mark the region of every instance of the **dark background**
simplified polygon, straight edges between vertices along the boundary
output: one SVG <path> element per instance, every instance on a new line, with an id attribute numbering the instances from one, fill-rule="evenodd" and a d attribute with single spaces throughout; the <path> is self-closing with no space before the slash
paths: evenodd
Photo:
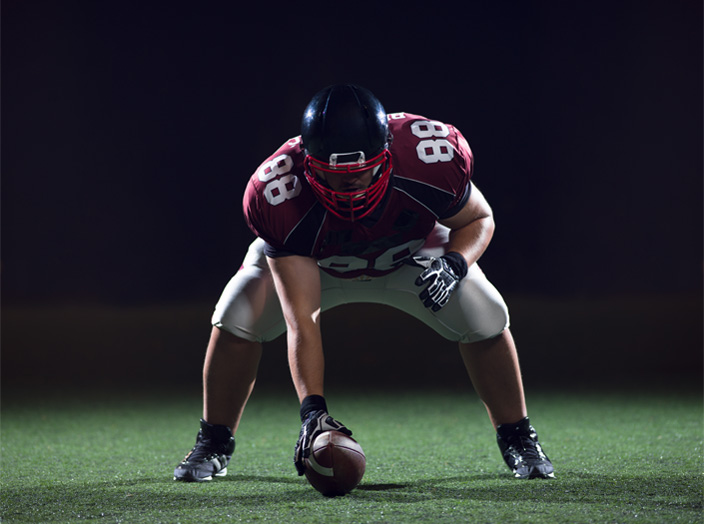
<path id="1" fill-rule="evenodd" d="M 239 203 L 248 177 L 265 157 L 298 131 L 302 109 L 314 93 L 330 83 L 356 82 L 374 91 L 389 112 L 408 111 L 451 123 L 462 129 L 476 156 L 475 180 L 494 208 L 498 231 L 481 264 L 510 304 L 528 382 L 549 383 L 657 381 L 701 383 L 702 364 L 702 4 L 693 0 L 589 2 L 310 2 L 294 3 L 75 1 L 7 0 L 2 3 L 2 209 L 3 384 L 158 383 L 198 384 L 210 310 L 253 237 L 244 224 Z M 329 314 L 325 322 L 330 376 L 339 381 L 353 368 L 368 380 L 449 383 L 442 366 L 428 372 L 428 361 L 445 363 L 464 378 L 456 353 L 435 351 L 447 344 L 401 314 L 383 308 L 351 306 Z M 263 380 L 286 380 L 282 354 L 277 349 L 262 368 Z"/>

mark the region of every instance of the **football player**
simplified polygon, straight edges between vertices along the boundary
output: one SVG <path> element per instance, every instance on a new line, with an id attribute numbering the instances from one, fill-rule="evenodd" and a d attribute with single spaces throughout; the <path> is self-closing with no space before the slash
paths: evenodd
<path id="1" fill-rule="evenodd" d="M 402 310 L 424 322 L 443 337 L 458 342 L 460 353 L 474 387 L 486 408 L 505 462 L 517 478 L 553 478 L 553 467 L 540 445 L 527 413 L 518 361 L 505 301 L 476 264 L 492 238 L 494 224 L 491 208 L 472 180 L 473 153 L 459 130 L 449 124 L 408 113 L 387 114 L 372 92 L 355 85 L 332 85 L 315 94 L 303 113 L 301 135 L 290 139 L 261 164 L 249 181 L 242 204 L 247 223 L 256 236 L 241 267 L 225 288 L 212 316 L 213 327 L 204 365 L 204 409 L 195 446 L 174 471 L 176 481 L 205 481 L 225 474 L 235 446 L 234 435 L 255 381 L 263 344 L 286 332 L 290 371 L 299 400 L 302 425 L 293 460 L 300 476 L 313 440 L 320 432 L 332 429 L 351 434 L 350 430 L 329 415 L 323 388 L 324 360 L 320 326 L 320 312 L 345 303 L 366 302 L 385 304 Z"/>

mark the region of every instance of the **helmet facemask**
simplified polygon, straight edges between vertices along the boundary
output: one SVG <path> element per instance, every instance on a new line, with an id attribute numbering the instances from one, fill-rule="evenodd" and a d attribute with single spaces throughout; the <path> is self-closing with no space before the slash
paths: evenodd
<path id="1" fill-rule="evenodd" d="M 358 220 L 372 213 L 381 202 L 389 184 L 391 169 L 391 156 L 389 150 L 385 148 L 382 152 L 366 161 L 364 152 L 360 151 L 349 153 L 334 153 L 330 155 L 328 163 L 307 154 L 304 163 L 305 176 L 316 195 L 325 208 L 337 217 L 350 221 Z M 316 171 L 332 175 L 361 173 L 373 169 L 371 184 L 367 188 L 351 191 L 334 191 L 327 182 L 316 175 Z"/>

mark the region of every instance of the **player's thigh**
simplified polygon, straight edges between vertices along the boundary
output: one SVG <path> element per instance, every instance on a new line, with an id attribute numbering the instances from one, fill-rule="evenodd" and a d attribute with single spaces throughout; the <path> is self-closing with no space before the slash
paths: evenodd
<path id="1" fill-rule="evenodd" d="M 247 340 L 262 342 L 273 340 L 285 331 L 285 322 L 264 252 L 264 242 L 257 238 L 250 246 L 241 268 L 226 285 L 216 306 L 212 318 L 212 324 L 217 327 Z"/>
<path id="2" fill-rule="evenodd" d="M 486 277 L 477 264 L 472 264 L 467 274 L 444 307 L 437 312 L 433 312 L 424 306 L 417 294 L 424 288 L 415 285 L 415 280 L 422 269 L 411 266 L 406 266 L 393 273 L 388 279 L 385 291 L 382 297 L 383 303 L 404 311 L 420 320 L 447 339 L 463 342 L 473 342 L 491 338 L 499 334 L 509 326 L 508 309 L 501 295 Z"/>

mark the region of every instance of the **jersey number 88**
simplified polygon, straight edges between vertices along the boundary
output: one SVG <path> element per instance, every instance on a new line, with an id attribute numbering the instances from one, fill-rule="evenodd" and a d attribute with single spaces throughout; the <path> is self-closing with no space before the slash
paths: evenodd
<path id="1" fill-rule="evenodd" d="M 289 172 L 293 166 L 293 159 L 288 155 L 282 154 L 263 164 L 257 173 L 258 179 L 265 184 L 264 194 L 267 201 L 270 205 L 276 206 L 300 194 L 301 188 L 300 179 Z M 417 120 L 410 125 L 411 134 L 421 139 L 416 146 L 416 152 L 420 160 L 427 164 L 433 164 L 439 162 L 450 162 L 454 156 L 454 149 L 451 144 L 446 138 L 450 133 L 448 128 L 444 123 L 426 120 Z M 392 113 L 387 116 L 391 119 L 401 119 L 407 116 L 403 113 Z M 291 141 L 300 141 L 299 136 Z"/>

